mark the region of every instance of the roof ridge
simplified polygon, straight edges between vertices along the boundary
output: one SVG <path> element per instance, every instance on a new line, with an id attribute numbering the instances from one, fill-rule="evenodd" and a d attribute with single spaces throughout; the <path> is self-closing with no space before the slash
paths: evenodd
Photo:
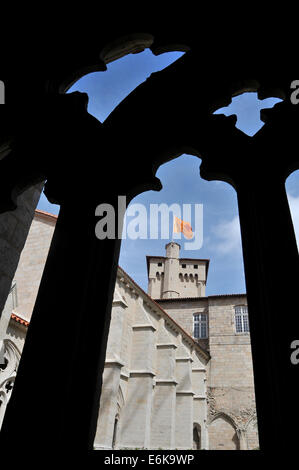
<path id="1" fill-rule="evenodd" d="M 58 215 L 47 212 L 39 209 L 35 209 L 35 214 L 44 216 L 56 219 L 56 220 L 58 219 Z"/>
<path id="2" fill-rule="evenodd" d="M 144 295 L 153 302 L 158 309 L 162 311 L 165 316 L 184 334 L 196 347 L 208 357 L 209 357 L 209 353 L 200 345 L 198 343 L 190 334 L 185 331 L 183 327 L 174 320 L 164 309 L 137 284 L 125 270 L 118 265 L 118 269 L 120 269 L 129 279 L 143 294 Z"/>
<path id="3" fill-rule="evenodd" d="M 184 297 L 166 298 L 162 298 L 152 299 L 158 302 L 163 301 L 173 301 L 186 300 L 190 300 L 207 299 L 217 297 L 224 297 L 243 296 L 247 296 L 247 294 L 245 293 L 234 293 L 230 294 L 218 294 L 206 296 L 188 297 Z"/>
<path id="4" fill-rule="evenodd" d="M 30 322 L 21 317 L 17 314 L 13 312 L 12 311 L 11 318 L 17 322 L 26 326 L 27 327 L 28 327 Z"/>

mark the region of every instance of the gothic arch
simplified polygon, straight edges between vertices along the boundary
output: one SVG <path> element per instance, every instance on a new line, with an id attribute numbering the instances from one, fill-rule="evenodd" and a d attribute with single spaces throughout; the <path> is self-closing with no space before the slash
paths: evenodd
<path id="1" fill-rule="evenodd" d="M 21 354 L 17 347 L 11 340 L 5 338 L 4 343 L 4 350 L 5 366 L 0 369 L 0 429 L 2 424 L 2 423 L 7 405 L 9 401 L 12 391 Z"/>
<path id="2" fill-rule="evenodd" d="M 117 448 L 118 442 L 119 442 L 119 438 L 121 426 L 121 412 L 125 404 L 125 402 L 121 386 L 119 386 L 117 397 L 117 402 L 116 413 L 114 419 L 114 426 L 113 430 L 112 443 L 111 445 L 112 449 Z"/>
<path id="3" fill-rule="evenodd" d="M 213 416 L 209 422 L 208 428 L 209 440 L 209 446 L 210 450 L 239 450 L 240 444 L 237 432 L 237 427 L 234 421 L 230 416 L 222 412 L 220 412 Z"/>
<path id="4" fill-rule="evenodd" d="M 215 420 L 219 418 L 223 418 L 227 420 L 236 430 L 237 428 L 237 426 L 234 419 L 228 414 L 222 411 L 220 411 L 210 417 L 208 421 L 208 425 L 212 424 Z"/>
<path id="5" fill-rule="evenodd" d="M 247 449 L 250 450 L 258 449 L 259 447 L 258 429 L 257 426 L 257 417 L 255 413 L 253 413 L 246 423 L 245 426 L 245 433 L 246 437 Z"/>
<path id="6" fill-rule="evenodd" d="M 28 409 L 30 413 L 26 410 L 23 412 L 22 407 L 23 403 L 22 402 L 24 396 L 21 392 L 26 393 L 26 389 L 27 381 L 33 376 L 30 372 L 30 359 L 37 357 L 39 344 L 37 340 L 38 336 L 44 328 L 45 334 L 44 340 L 45 344 L 50 345 L 52 344 L 52 338 L 49 337 L 49 333 L 47 333 L 48 321 L 49 316 L 47 314 L 52 312 L 47 305 L 47 289 L 44 289 L 44 292 L 42 292 L 41 299 L 36 310 L 39 315 L 44 308 L 44 316 L 43 314 L 44 319 L 35 324 L 32 324 L 31 329 L 32 334 L 30 340 L 30 348 L 25 352 L 25 357 L 22 361 L 22 366 L 24 379 L 19 386 L 20 388 L 19 401 L 16 401 L 16 405 L 14 408 L 15 412 L 11 416 L 8 424 L 6 433 L 8 434 L 7 443 L 9 438 L 11 443 L 13 441 L 9 435 L 9 431 L 13 432 L 14 427 L 13 419 L 16 421 L 17 412 L 23 413 L 22 418 L 24 419 L 20 419 L 21 427 L 24 431 L 30 422 L 33 431 L 34 429 L 36 434 L 31 435 L 27 432 L 27 438 L 23 431 L 24 440 L 22 444 L 24 448 L 34 440 L 36 446 L 36 439 L 41 438 L 36 432 L 37 426 L 35 425 L 39 417 L 34 415 L 32 420 L 32 407 L 29 405 L 32 404 L 32 398 L 28 393 Z M 261 361 L 256 363 L 257 386 L 258 384 L 257 390 L 260 395 L 259 403 L 260 403 L 267 408 L 263 414 L 265 415 L 264 420 L 267 424 L 267 430 L 269 430 L 268 438 L 264 428 L 264 439 L 267 439 L 267 446 L 271 448 L 268 444 L 273 445 L 272 435 L 276 433 L 271 429 L 274 422 L 274 418 L 271 422 L 271 410 L 273 416 L 276 411 L 279 415 L 279 401 L 275 396 L 273 408 L 267 403 L 271 402 L 267 398 L 267 394 L 269 393 L 269 389 L 273 390 L 275 388 L 274 384 L 285 384 L 285 377 L 287 380 L 288 376 L 283 375 L 283 380 L 277 380 L 277 376 L 279 373 L 279 379 L 281 379 L 282 368 L 277 366 L 278 374 L 276 376 L 274 372 L 273 378 L 270 374 L 270 379 L 264 379 L 264 371 L 268 364 L 267 359 L 268 359 L 267 350 L 263 350 L 263 342 L 264 332 L 267 331 L 267 326 L 269 326 L 269 340 L 268 351 L 277 351 L 277 355 L 273 354 L 273 361 L 270 355 L 271 364 L 269 365 L 275 364 L 275 359 L 276 359 L 282 356 L 279 346 L 275 349 L 275 341 L 277 337 L 275 328 L 272 332 L 271 327 L 273 325 L 267 325 L 267 319 L 270 316 L 272 304 L 270 304 L 268 317 L 266 314 L 264 323 L 260 322 L 256 331 L 253 331 L 257 346 L 256 349 L 260 354 L 255 357 Z M 59 42 L 59 49 L 55 43 L 51 43 L 51 49 L 53 60 L 51 63 L 51 68 L 54 77 L 56 75 L 65 79 L 69 75 L 68 71 L 73 76 L 79 75 L 79 70 L 82 70 L 82 67 L 89 67 L 98 57 L 97 47 L 93 45 L 91 40 L 88 44 L 91 48 L 85 47 L 87 48 L 82 47 L 85 53 L 81 53 L 78 49 L 73 47 L 67 55 L 63 49 L 63 54 L 59 54 L 61 50 L 61 44 L 58 38 L 57 43 Z M 211 89 L 208 87 L 210 76 L 205 77 L 205 73 L 195 78 L 198 82 L 198 89 L 203 89 L 208 99 L 202 101 L 203 108 L 209 110 L 215 105 L 215 101 L 222 101 L 221 106 L 228 96 L 225 92 L 226 87 L 230 89 L 230 94 L 236 94 L 238 90 L 237 90 L 235 85 L 236 81 L 226 80 L 226 74 L 224 74 L 223 80 L 219 81 L 218 74 L 215 81 L 210 80 L 211 85 Z M 267 308 L 267 300 L 271 301 L 272 290 L 268 287 L 272 285 L 270 281 L 268 286 L 261 278 L 261 282 L 254 282 L 252 274 L 255 272 L 254 261 L 250 260 L 250 253 L 254 253 L 252 246 L 255 248 L 257 253 L 262 253 L 262 249 L 256 249 L 255 242 L 259 240 L 260 236 L 255 236 L 254 240 L 245 241 L 248 245 L 245 258 L 249 260 L 247 269 L 250 288 L 253 296 L 253 304 L 256 303 L 256 318 L 263 320 L 262 314 L 264 309 L 264 305 L 258 302 L 260 292 L 258 290 L 255 298 L 254 293 L 260 285 L 262 287 L 264 296 L 260 296 L 266 298 L 265 304 L 265 308 Z M 76 416 L 76 422 L 71 420 L 65 419 L 65 423 L 69 423 L 62 429 L 62 438 L 65 445 L 69 442 L 73 442 L 74 438 L 78 435 L 76 444 L 80 437 L 82 443 L 87 441 L 86 434 L 90 435 L 89 424 L 87 427 L 88 415 L 86 420 L 86 412 L 84 409 L 84 417 L 83 415 L 83 411 Z M 74 398 L 72 398 L 72 394 L 67 395 L 67 388 L 64 392 L 70 399 L 62 402 L 57 398 L 53 400 L 55 407 L 49 409 L 48 413 L 50 418 L 48 423 L 47 419 L 47 428 L 46 433 L 49 436 L 54 435 L 53 430 L 55 427 L 56 414 L 58 416 L 63 412 L 67 417 L 72 416 L 72 412 L 74 403 Z M 92 362 L 86 374 L 86 391 L 84 391 L 83 398 L 91 396 L 94 396 L 95 371 L 95 367 Z M 50 387 L 47 387 L 47 383 L 46 376 L 48 367 L 51 363 L 49 358 L 43 358 L 36 362 L 40 365 L 44 365 L 44 370 L 40 370 L 42 384 L 41 389 L 46 395 L 46 397 L 50 397 L 49 391 Z M 217 165 L 217 161 L 212 162 L 212 168 L 210 174 L 205 166 L 206 175 L 211 178 L 215 175 L 219 174 L 221 176 L 228 165 L 226 156 L 223 155 L 225 151 L 221 152 L 221 157 L 224 161 L 223 166 L 220 165 L 220 170 Z M 82 315 L 85 314 L 88 319 L 90 324 L 92 324 L 92 328 L 97 331 L 101 331 L 100 325 L 103 329 L 103 326 L 95 316 L 90 314 L 93 310 L 90 306 L 93 303 L 86 303 L 86 310 L 82 311 Z M 279 299 L 279 302 L 276 297 L 275 300 L 274 309 L 278 302 L 279 307 L 284 308 L 288 311 L 293 311 L 297 304 L 296 299 L 294 299 L 293 304 L 291 300 L 285 300 L 285 294 L 283 299 Z M 83 357 L 86 363 L 85 355 L 81 352 L 87 350 L 87 345 L 84 344 L 85 350 L 81 345 L 81 341 L 74 335 L 69 335 L 72 337 L 77 338 L 77 343 L 81 347 L 74 346 L 74 350 L 73 357 L 79 359 L 79 365 L 80 363 L 80 358 Z M 114 257 L 112 257 L 110 251 L 106 249 L 106 244 L 104 244 L 105 254 L 103 257 L 102 265 L 104 269 L 111 269 L 112 264 L 111 260 L 115 261 Z M 157 43 L 154 47 L 165 47 L 167 43 L 166 33 L 162 27 L 161 30 L 156 32 L 157 38 Z M 275 84 L 278 80 L 272 78 L 264 81 L 262 89 L 264 96 L 267 96 L 267 90 L 277 87 L 277 83 Z M 109 25 L 109 36 L 108 31 L 106 32 L 107 36 L 104 37 L 104 32 L 102 33 L 102 44 L 106 44 L 108 41 L 108 37 L 113 39 L 118 37 L 118 36 L 113 26 Z M 91 358 L 95 357 L 95 362 L 98 368 L 98 356 L 99 354 L 98 349 L 102 346 L 99 341 L 90 341 L 90 344 L 94 345 L 92 351 Z M 182 34 L 181 28 L 177 28 L 177 31 L 172 31 L 172 42 L 179 42 L 186 33 L 185 30 Z M 244 81 L 240 79 L 238 89 L 256 89 L 257 85 L 249 85 L 248 81 Z M 106 292 L 108 288 L 107 283 L 103 282 L 103 293 L 102 300 L 101 298 L 103 310 L 106 308 L 107 300 Z M 255 228 L 250 219 L 249 214 L 247 220 L 244 215 L 244 234 L 247 230 L 246 225 L 246 220 L 253 234 L 255 234 Z M 51 287 L 56 283 L 53 282 L 52 284 L 47 281 L 52 280 L 50 267 L 45 270 L 44 283 L 46 286 L 46 280 Z M 247 188 L 244 188 L 241 200 L 243 204 L 242 209 L 245 215 L 247 214 L 246 197 Z M 36 79 L 35 84 L 37 90 L 44 90 L 44 84 L 40 77 L 44 74 L 39 74 Z M 188 31 L 187 37 L 189 37 L 190 42 L 195 44 L 194 48 L 196 53 L 196 47 L 200 48 L 200 44 L 195 36 L 193 38 L 191 33 Z M 257 265 L 267 268 L 267 264 L 261 254 L 259 259 L 257 255 Z M 48 58 L 48 54 L 42 54 L 39 66 L 41 68 L 46 65 L 46 62 Z M 70 368 L 70 383 L 75 384 L 77 379 L 76 372 L 72 372 Z M 296 295 L 296 286 L 292 284 L 291 287 L 286 283 L 287 290 L 291 294 L 293 291 Z M 28 78 L 23 88 L 26 89 L 28 84 L 28 90 L 35 92 Z M 272 266 L 270 261 L 268 271 L 266 270 L 265 279 L 269 273 L 269 278 L 271 281 L 271 272 Z M 32 93 L 34 103 L 38 102 L 39 97 L 38 93 Z M 276 421 L 276 415 L 275 420 L 278 424 L 276 430 L 279 424 L 282 427 L 283 421 L 280 416 Z M 93 297 L 93 292 L 90 293 L 86 288 L 87 295 L 85 294 L 88 298 Z M 13 81 L 12 86 L 13 91 L 17 88 L 19 88 L 19 82 L 16 86 Z M 8 71 L 7 76 L 12 76 L 14 75 L 8 66 Z M 83 306 L 83 301 L 85 298 L 82 293 L 80 298 L 80 302 Z M 194 100 L 196 108 L 200 102 L 200 100 L 197 101 L 196 96 Z M 31 129 L 32 127 L 32 122 L 29 115 L 28 122 Z M 92 276 L 95 272 L 90 268 L 90 278 L 93 279 Z M 290 331 L 295 331 L 294 325 L 290 324 Z M 269 243 L 272 253 L 275 252 L 275 248 Z M 289 390 L 293 390 L 292 383 L 292 379 L 291 377 Z M 219 139 L 222 145 L 226 143 L 226 140 Z M 270 194 L 275 193 L 275 186 L 272 191 L 267 190 Z M 61 312 L 66 306 L 61 302 Z M 73 31 L 69 37 L 71 38 L 76 37 Z M 200 128 L 200 124 L 196 122 L 196 129 Z M 268 147 L 268 153 L 272 156 L 272 151 Z M 278 231 L 278 235 L 283 235 L 283 231 Z M 286 255 L 286 260 L 290 255 L 289 250 Z M 206 66 L 203 60 L 201 69 Z M 200 65 L 199 57 L 195 57 L 197 61 Z M 262 163 L 260 159 L 258 167 L 262 166 Z M 222 83 L 225 83 L 225 88 L 221 88 Z M 263 351 L 265 351 L 265 358 L 263 361 Z M 49 415 L 52 409 L 56 412 Z M 101 36 L 101 32 L 97 32 L 97 36 Z M 110 287 L 108 287 L 113 289 L 113 280 Z M 263 192 L 261 192 L 261 198 L 263 201 Z M 93 320 L 98 321 L 98 323 L 93 324 Z M 214 70 L 210 71 L 211 78 Z M 76 49 L 76 56 L 72 49 Z M 283 230 L 286 230 L 284 225 L 282 222 Z M 281 301 L 285 302 L 288 301 L 287 306 Z M 31 80 L 33 75 L 34 74 L 29 74 Z M 263 217 L 266 212 L 263 208 Z M 232 81 L 234 86 L 229 86 Z M 152 135 L 156 132 L 152 129 Z M 257 210 L 261 206 L 257 204 Z M 284 272 L 279 266 L 280 272 Z M 104 343 L 107 336 L 104 335 Z M 288 402 L 293 403 L 292 398 Z M 70 366 L 75 370 L 72 363 Z M 288 82 L 286 89 L 290 86 Z M 260 140 L 263 142 L 263 135 Z M 258 217 L 254 218 L 259 222 Z M 261 237 L 262 242 L 264 241 L 262 235 Z M 188 29 L 192 32 L 192 27 Z M 219 68 L 219 64 L 217 62 L 217 68 Z M 229 71 L 229 66 L 225 68 Z M 15 97 L 19 97 L 18 92 Z M 62 260 L 66 259 L 62 255 Z M 61 387 L 66 387 L 63 383 Z M 284 397 L 283 392 L 280 397 Z M 28 59 L 27 54 L 26 56 L 26 62 Z M 135 135 L 139 134 L 136 130 Z M 284 246 L 288 247 L 287 242 Z M 41 395 L 44 400 L 44 396 L 42 393 Z M 258 235 L 260 232 L 256 229 Z M 73 346 L 70 340 L 70 346 Z M 33 107 L 35 114 L 36 109 Z M 55 250 L 53 247 L 52 254 Z M 55 258 L 54 254 L 51 259 Z M 285 280 L 288 281 L 287 275 Z M 11 70 L 15 70 L 13 66 Z M 276 74 L 271 74 L 269 75 L 273 76 Z M 229 150 L 233 147 L 229 146 Z M 257 197 L 255 192 L 253 195 Z M 275 207 L 275 203 L 271 204 Z M 68 277 L 72 280 L 72 276 Z M 80 293 L 78 290 L 78 298 Z M 84 337 L 82 331 L 82 339 Z M 268 370 L 272 370 L 270 366 Z M 35 439 L 31 439 L 34 435 Z M 177 97 L 174 92 L 174 97 Z M 245 155 L 243 160 L 246 160 Z M 285 292 L 282 287 L 282 292 Z M 87 317 L 88 312 L 90 316 Z M 261 407 L 262 413 L 264 411 Z M 45 439 L 44 435 L 41 437 Z M 54 448 L 55 446 L 55 439 L 54 441 Z M 49 287 L 48 292 L 51 290 Z M 281 343 L 285 344 L 282 340 Z M 59 66 L 62 66 L 61 70 Z M 207 66 L 205 70 L 208 70 Z M 281 153 L 285 155 L 285 152 Z M 250 199 L 254 201 L 254 198 Z M 82 261 L 82 267 L 84 264 Z M 105 281 L 104 277 L 102 281 Z M 250 287 L 252 283 L 253 287 Z M 110 301 L 108 297 L 108 303 Z M 63 255 L 66 256 L 65 252 Z M 64 277 L 67 278 L 66 274 Z M 71 287 L 71 283 L 69 280 L 70 285 Z M 39 409 L 38 405 L 36 408 Z M 245 165 L 244 168 L 246 172 Z M 265 384 L 268 386 L 263 386 Z M 8 135 L 10 135 L 9 131 Z M 263 148 L 265 148 L 264 144 Z M 61 263 L 62 267 L 63 263 Z M 82 182 L 83 184 L 83 177 Z M 40 402 L 41 404 L 41 397 Z"/>
<path id="7" fill-rule="evenodd" d="M 18 367 L 21 355 L 20 351 L 14 343 L 14 342 L 8 339 L 4 339 L 4 357 L 6 360 L 6 367 L 1 370 L 0 368 L 0 388 L 1 388 L 3 381 L 12 376 L 16 371 Z"/>
<path id="8" fill-rule="evenodd" d="M 201 426 L 197 423 L 193 423 L 193 450 L 200 450 L 201 448 Z"/>

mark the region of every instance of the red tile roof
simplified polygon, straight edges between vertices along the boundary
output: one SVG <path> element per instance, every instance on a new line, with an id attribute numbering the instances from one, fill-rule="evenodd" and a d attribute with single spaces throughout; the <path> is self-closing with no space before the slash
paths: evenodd
<path id="1" fill-rule="evenodd" d="M 12 313 L 11 315 L 11 319 L 12 319 L 18 323 L 19 323 L 27 327 L 29 326 L 29 321 L 26 320 L 17 315 L 18 314 Z"/>
<path id="2" fill-rule="evenodd" d="M 35 212 L 36 215 L 39 216 L 43 216 L 48 218 L 53 219 L 57 221 L 58 217 L 59 216 L 48 212 L 36 209 Z"/>

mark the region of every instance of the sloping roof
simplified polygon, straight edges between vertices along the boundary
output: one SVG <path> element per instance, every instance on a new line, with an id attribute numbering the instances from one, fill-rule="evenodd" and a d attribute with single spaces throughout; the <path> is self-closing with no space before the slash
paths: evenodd
<path id="1" fill-rule="evenodd" d="M 238 297 L 245 297 L 248 295 L 245 293 L 241 293 L 237 294 L 225 294 L 213 295 L 201 297 L 186 297 L 166 298 L 160 298 L 154 300 L 157 302 L 167 302 L 178 301 L 183 300 L 181 301 L 188 300 L 202 300 L 216 298 Z"/>
<path id="2" fill-rule="evenodd" d="M 12 313 L 11 315 L 11 319 L 18 323 L 23 325 L 27 327 L 29 326 L 29 321 L 26 320 L 15 313 Z"/>
<path id="3" fill-rule="evenodd" d="M 198 344 L 196 340 L 185 331 L 165 310 L 153 299 L 133 280 L 119 265 L 118 267 L 119 272 L 125 276 L 133 285 L 148 301 L 148 302 L 153 304 L 154 307 L 162 313 L 164 317 L 168 319 L 168 321 L 174 325 L 177 330 L 181 333 L 183 337 L 193 344 L 198 351 L 208 360 L 210 357 L 209 353 Z"/>
<path id="4" fill-rule="evenodd" d="M 58 218 L 58 215 L 53 214 L 48 212 L 36 209 L 35 211 L 35 215 L 38 216 L 40 216 L 56 222 Z"/>
<path id="5" fill-rule="evenodd" d="M 203 357 L 204 356 L 207 361 L 210 357 L 209 353 L 198 344 L 175 320 L 156 302 L 119 266 L 118 265 L 118 270 L 121 275 L 125 276 L 130 283 L 147 299 L 149 303 L 152 303 L 155 308 L 160 311 L 163 315 L 182 335 L 186 339 L 193 344 Z M 30 322 L 21 317 L 13 312 L 11 315 L 11 319 L 18 323 L 28 327 Z"/>

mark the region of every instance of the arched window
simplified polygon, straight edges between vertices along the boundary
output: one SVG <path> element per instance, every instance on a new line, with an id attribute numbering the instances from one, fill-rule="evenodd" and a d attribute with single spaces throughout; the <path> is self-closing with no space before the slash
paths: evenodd
<path id="1" fill-rule="evenodd" d="M 193 428 L 193 450 L 200 450 L 201 448 L 201 429 L 199 424 L 194 423 Z"/>
<path id="2" fill-rule="evenodd" d="M 209 450 L 239 450 L 240 446 L 239 439 L 237 434 L 235 425 L 231 418 L 224 414 L 225 413 L 220 413 L 212 419 L 212 421 L 209 426 Z"/>
<path id="3" fill-rule="evenodd" d="M 205 313 L 198 313 L 194 315 L 193 319 L 194 323 L 193 334 L 194 338 L 201 339 L 208 338 L 208 321 L 207 314 Z"/>
<path id="4" fill-rule="evenodd" d="M 248 313 L 248 309 L 246 305 L 241 305 L 239 306 L 235 306 L 235 323 L 236 333 L 249 333 L 249 324 Z"/>
<path id="5" fill-rule="evenodd" d="M 117 414 L 115 417 L 113 433 L 112 445 L 112 449 L 114 449 L 116 445 L 117 440 L 118 426 L 119 419 L 119 415 Z"/>

